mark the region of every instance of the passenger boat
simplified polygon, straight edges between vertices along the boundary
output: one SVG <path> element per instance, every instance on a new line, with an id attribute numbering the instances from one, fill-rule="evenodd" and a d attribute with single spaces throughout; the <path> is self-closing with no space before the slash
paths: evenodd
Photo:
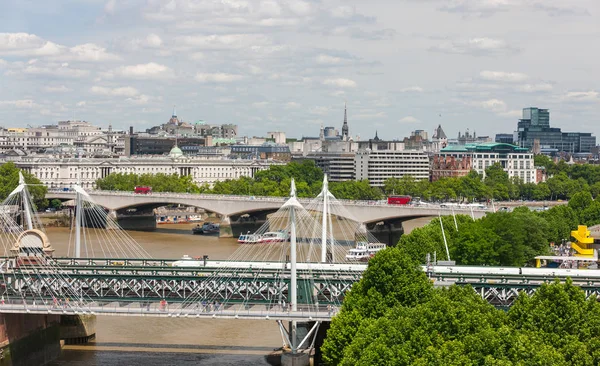
<path id="1" fill-rule="evenodd" d="M 220 228 L 219 224 L 208 223 L 204 223 L 202 226 L 198 225 L 192 229 L 192 233 L 195 234 L 202 234 L 200 235 L 219 233 L 220 229 Z"/>
<path id="2" fill-rule="evenodd" d="M 355 248 L 349 250 L 348 254 L 346 256 L 346 260 L 353 261 L 367 261 L 377 253 L 377 252 L 386 248 L 386 244 L 380 243 L 374 243 L 358 242 Z"/>
<path id="3" fill-rule="evenodd" d="M 261 243 L 262 236 L 257 234 L 252 234 L 246 233 L 248 234 L 241 234 L 238 239 L 238 243 L 243 244 L 256 244 Z"/>
<path id="4" fill-rule="evenodd" d="M 288 237 L 285 232 L 279 231 L 275 232 L 267 232 L 261 235 L 260 243 L 265 243 L 284 242 L 288 240 Z"/>

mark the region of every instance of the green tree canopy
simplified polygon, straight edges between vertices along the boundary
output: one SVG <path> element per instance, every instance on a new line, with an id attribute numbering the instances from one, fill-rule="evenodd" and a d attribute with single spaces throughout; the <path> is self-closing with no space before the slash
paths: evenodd
<path id="1" fill-rule="evenodd" d="M 7 198 L 14 189 L 18 186 L 19 180 L 19 170 L 13 162 L 8 162 L 0 165 L 0 199 L 3 200 Z M 45 209 L 49 205 L 48 201 L 45 197 L 48 189 L 43 185 L 41 181 L 28 172 L 22 171 L 26 183 L 29 184 L 28 189 L 32 197 L 32 199 L 37 209 Z"/>

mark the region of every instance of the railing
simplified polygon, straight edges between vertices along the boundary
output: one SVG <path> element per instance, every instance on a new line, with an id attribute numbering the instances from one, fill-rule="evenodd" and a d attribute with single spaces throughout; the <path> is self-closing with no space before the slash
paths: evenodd
<path id="1" fill-rule="evenodd" d="M 183 317 L 241 319 L 305 320 L 330 320 L 339 310 L 338 306 L 312 305 L 302 307 L 295 311 L 291 311 L 288 306 L 276 304 L 269 305 L 248 303 L 231 305 L 216 303 L 207 303 L 195 302 L 184 306 L 180 303 L 158 302 L 151 302 L 143 301 L 136 303 L 128 303 L 124 307 L 122 302 L 114 302 L 102 305 L 95 302 L 82 304 L 80 300 L 53 302 L 51 298 L 44 301 L 25 301 L 20 298 L 6 298 L 0 304 L 0 313 L 23 313 L 69 315 L 87 314 L 94 315 L 138 316 L 151 317 Z"/>

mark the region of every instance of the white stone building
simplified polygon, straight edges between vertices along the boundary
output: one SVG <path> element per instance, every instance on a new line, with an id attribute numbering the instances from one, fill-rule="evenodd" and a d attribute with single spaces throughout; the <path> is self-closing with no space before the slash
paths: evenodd
<path id="1" fill-rule="evenodd" d="M 212 186 L 215 182 L 243 177 L 253 177 L 257 171 L 268 169 L 270 165 L 280 165 L 285 163 L 271 160 L 252 160 L 217 158 L 203 158 L 184 156 L 179 148 L 175 147 L 171 152 L 170 156 L 161 157 L 157 156 L 149 157 L 123 157 L 107 159 L 81 158 L 70 158 L 66 159 L 54 158 L 24 157 L 13 160 L 18 167 L 32 174 L 41 180 L 43 184 L 50 188 L 72 187 L 79 181 L 81 186 L 87 189 L 94 188 L 96 179 L 103 178 L 112 173 L 137 174 L 155 174 L 159 173 L 185 175 L 192 176 L 194 182 L 200 185 L 207 184 Z"/>
<path id="2" fill-rule="evenodd" d="M 428 156 L 424 151 L 404 150 L 380 150 L 376 151 L 364 150 L 356 153 L 354 162 L 355 172 L 355 180 L 361 180 L 368 179 L 371 186 L 375 186 L 382 187 L 388 178 L 400 178 L 407 175 L 411 176 L 417 179 L 429 179 L 429 169 L 430 165 Z"/>

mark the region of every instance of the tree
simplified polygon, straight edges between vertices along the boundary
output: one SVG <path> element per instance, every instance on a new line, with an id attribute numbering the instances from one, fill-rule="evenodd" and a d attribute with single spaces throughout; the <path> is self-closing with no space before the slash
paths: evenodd
<path id="1" fill-rule="evenodd" d="M 19 184 L 19 170 L 13 162 L 9 162 L 0 165 L 0 199 L 5 200 L 10 194 Z M 28 189 L 32 197 L 32 199 L 36 209 L 45 209 L 48 205 L 48 201 L 45 197 L 48 189 L 43 185 L 41 181 L 31 174 L 25 171 L 21 171 L 26 183 L 29 184 Z"/>
<path id="2" fill-rule="evenodd" d="M 333 319 L 328 335 L 322 347 L 323 357 L 328 364 L 336 365 L 341 362 L 345 349 L 356 337 L 360 329 L 373 319 L 380 317 L 393 307 L 398 306 L 413 306 L 419 303 L 427 301 L 432 291 L 432 284 L 416 262 L 396 248 L 389 248 L 379 252 L 370 260 L 361 280 L 354 284 L 344 301 L 340 314 Z"/>
<path id="3" fill-rule="evenodd" d="M 486 174 L 485 185 L 491 189 L 492 197 L 498 200 L 507 200 L 510 198 L 509 191 L 509 187 L 511 183 L 507 174 L 499 163 L 496 163 L 485 169 Z"/>
<path id="4" fill-rule="evenodd" d="M 60 200 L 56 199 L 52 199 L 50 202 L 50 207 L 55 208 L 53 209 L 58 210 L 62 208 L 62 202 Z"/>

